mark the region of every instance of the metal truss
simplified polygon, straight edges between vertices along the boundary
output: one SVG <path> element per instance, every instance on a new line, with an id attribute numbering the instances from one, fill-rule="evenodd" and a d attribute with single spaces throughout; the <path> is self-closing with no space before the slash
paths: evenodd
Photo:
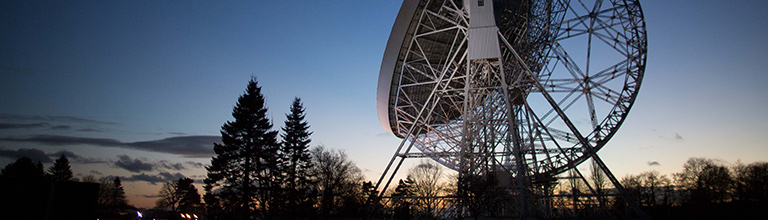
<path id="1" fill-rule="evenodd" d="M 644 74 L 647 46 L 642 12 L 638 0 L 580 0 L 518 1 L 496 4 L 501 12 L 497 14 L 498 35 L 502 53 L 500 59 L 468 60 L 469 13 L 462 1 L 425 0 L 420 2 L 407 33 L 395 67 L 390 94 L 389 122 L 394 134 L 404 138 L 375 187 L 388 187 L 405 158 L 428 157 L 464 175 L 479 175 L 502 171 L 514 177 L 520 201 L 528 201 L 527 197 L 542 195 L 531 189 L 531 182 L 546 181 L 592 158 L 621 194 L 627 194 L 596 153 L 616 132 L 626 117 L 636 97 Z M 533 208 L 523 208 L 517 215 L 526 216 Z M 536 202 L 522 202 L 518 206 L 536 206 Z M 411 152 L 414 146 L 421 152 Z"/>

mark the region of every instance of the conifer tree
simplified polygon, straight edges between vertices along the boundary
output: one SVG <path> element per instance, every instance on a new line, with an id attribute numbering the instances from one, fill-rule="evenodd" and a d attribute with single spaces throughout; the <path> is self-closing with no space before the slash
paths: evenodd
<path id="1" fill-rule="evenodd" d="M 73 173 L 69 164 L 69 160 L 67 158 L 63 153 L 54 163 L 52 167 L 50 167 L 48 171 L 51 176 L 52 181 L 70 181 L 73 177 Z"/>
<path id="2" fill-rule="evenodd" d="M 206 185 L 206 202 L 210 211 L 218 210 L 222 212 L 220 216 L 236 219 L 247 219 L 262 218 L 266 215 L 272 194 L 279 186 L 280 176 L 278 168 L 279 159 L 278 154 L 279 145 L 277 141 L 277 131 L 272 130 L 272 124 L 267 116 L 267 109 L 264 97 L 255 79 L 251 79 L 244 94 L 239 97 L 232 113 L 234 120 L 226 122 L 221 129 L 222 143 L 213 145 L 216 155 L 212 158 L 211 165 L 207 167 L 208 175 L 205 181 Z M 209 207 L 218 204 L 220 207 Z"/>
<path id="3" fill-rule="evenodd" d="M 181 198 L 179 202 L 179 210 L 183 212 L 194 212 L 199 206 L 201 202 L 200 195 L 197 189 L 193 184 L 194 180 L 187 178 L 182 178 L 176 181 L 177 192 Z"/>
<path id="4" fill-rule="evenodd" d="M 281 134 L 282 141 L 281 154 L 283 161 L 281 164 L 285 177 L 284 182 L 287 195 L 287 214 L 298 217 L 303 215 L 306 216 L 310 215 L 312 205 L 310 199 L 311 195 L 312 175 L 311 176 L 312 163 L 309 149 L 311 140 L 310 137 L 309 124 L 305 120 L 305 109 L 302 104 L 301 99 L 297 97 L 294 100 L 290 108 L 290 113 L 286 114 L 287 120 L 282 128 L 283 134 Z"/>
<path id="5" fill-rule="evenodd" d="M 124 189 L 121 183 L 121 181 L 119 177 L 115 177 L 113 181 L 113 185 L 114 189 L 111 200 L 112 202 L 112 207 L 120 210 L 126 208 L 128 205 Z"/>

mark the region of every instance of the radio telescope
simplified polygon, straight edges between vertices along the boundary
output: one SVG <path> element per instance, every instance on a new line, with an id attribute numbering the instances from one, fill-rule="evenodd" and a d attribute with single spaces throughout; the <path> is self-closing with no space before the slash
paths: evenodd
<path id="1" fill-rule="evenodd" d="M 621 193 L 627 194 L 596 153 L 618 130 L 633 104 L 642 80 L 646 62 L 646 29 L 638 0 L 463 0 L 405 0 L 395 21 L 382 61 L 377 90 L 377 109 L 380 122 L 385 129 L 403 140 L 377 184 L 387 187 L 405 158 L 430 158 L 464 176 L 493 174 L 505 176 L 522 200 L 530 192 L 531 184 L 549 180 L 591 158 Z"/>

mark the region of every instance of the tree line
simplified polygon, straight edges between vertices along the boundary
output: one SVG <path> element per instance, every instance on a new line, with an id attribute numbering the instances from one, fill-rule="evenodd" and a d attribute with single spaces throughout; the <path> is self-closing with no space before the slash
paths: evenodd
<path id="1" fill-rule="evenodd" d="M 505 176 L 489 175 L 461 177 L 452 172 L 446 172 L 442 166 L 426 159 L 407 171 L 407 176 L 385 193 L 387 200 L 378 200 L 372 182 L 365 180 L 361 171 L 343 151 L 320 146 L 310 147 L 312 134 L 301 98 L 294 98 L 283 125 L 277 131 L 268 117 L 265 99 L 256 80 L 251 78 L 244 93 L 238 99 L 231 113 L 234 119 L 221 126 L 221 143 L 214 144 L 214 155 L 206 168 L 207 176 L 203 181 L 204 194 L 200 195 L 192 179 L 184 178 L 164 183 L 159 193 L 160 199 L 156 201 L 156 208 L 173 212 L 195 213 L 208 219 L 318 219 L 363 218 L 370 215 L 399 219 L 437 219 L 449 216 L 460 210 L 463 216 L 480 217 L 496 217 L 515 200 L 500 184 Z M 627 176 L 619 180 L 640 207 L 658 219 L 687 219 L 697 217 L 766 215 L 768 204 L 768 162 L 740 163 L 730 166 L 716 160 L 704 158 L 690 158 L 683 166 L 683 171 L 666 176 L 655 170 Z M 119 177 L 97 179 L 90 175 L 79 180 L 73 177 L 67 158 L 63 154 L 46 173 L 41 163 L 24 157 L 6 166 L 0 173 L 1 178 L 59 181 L 80 181 L 100 184 L 97 202 L 97 213 L 106 217 L 133 207 L 128 204 Z M 562 212 L 585 213 L 596 206 L 597 196 L 616 193 L 601 170 L 592 164 L 589 177 L 576 178 L 573 170 L 532 187 L 552 195 L 552 208 Z M 614 199 L 613 206 L 618 207 L 621 199 Z M 742 214 L 733 215 L 733 209 Z"/>
<path id="2" fill-rule="evenodd" d="M 234 120 L 226 122 L 221 128 L 222 142 L 214 145 L 215 156 L 212 157 L 211 165 L 206 167 L 207 175 L 204 181 L 204 208 L 209 219 L 293 219 L 354 217 L 359 215 L 366 198 L 364 191 L 373 187 L 370 182 L 364 183 L 363 173 L 347 156 L 343 151 L 328 149 L 321 146 L 310 148 L 311 136 L 310 126 L 305 119 L 305 109 L 299 97 L 294 99 L 280 132 L 273 129 L 273 125 L 268 117 L 266 103 L 260 87 L 255 79 L 251 79 L 244 93 L 238 99 L 232 113 Z"/>
<path id="3" fill-rule="evenodd" d="M 265 99 L 256 80 L 252 79 L 232 111 L 233 121 L 226 122 L 221 129 L 222 143 L 214 146 L 215 155 L 207 169 L 202 209 L 211 219 L 275 219 L 360 218 L 370 214 L 391 218 L 439 218 L 447 216 L 457 209 L 465 210 L 463 216 L 482 217 L 493 217 L 513 204 L 514 198 L 499 185 L 503 176 L 489 175 L 465 177 L 461 179 L 456 174 L 447 174 L 440 165 L 426 160 L 408 170 L 407 177 L 386 193 L 387 200 L 368 199 L 375 194 L 372 182 L 365 182 L 361 172 L 342 151 L 318 147 L 310 149 L 310 127 L 304 118 L 305 110 L 299 98 L 295 98 L 280 133 L 274 129 L 267 115 Z M 712 159 L 690 158 L 683 167 L 683 171 L 669 176 L 652 171 L 626 176 L 620 180 L 636 203 L 654 216 L 685 216 L 688 210 L 731 204 L 764 205 L 768 200 L 768 163 L 762 162 L 728 167 Z M 596 195 L 618 194 L 600 169 L 592 163 L 589 176 L 579 179 L 572 171 L 533 186 L 554 197 L 551 206 L 561 212 L 586 213 L 588 209 L 596 207 Z M 615 208 L 622 202 L 617 199 L 612 202 Z M 586 184 L 593 188 L 588 190 Z"/>
<path id="4" fill-rule="evenodd" d="M 649 171 L 634 175 L 628 175 L 620 181 L 641 206 L 651 213 L 664 219 L 683 218 L 697 218 L 728 217 L 735 218 L 744 217 L 765 216 L 768 212 L 764 207 L 768 207 L 768 162 L 755 162 L 748 164 L 737 162 L 730 166 L 721 161 L 707 158 L 694 157 L 687 160 L 682 171 L 669 176 L 660 174 L 656 171 Z"/>
<path id="5" fill-rule="evenodd" d="M 0 171 L 0 178 L 24 184 L 37 185 L 47 182 L 58 184 L 70 182 L 93 183 L 98 185 L 98 192 L 95 200 L 94 213 L 96 217 L 103 218 L 119 218 L 125 214 L 125 210 L 130 209 L 137 209 L 128 203 L 123 186 L 119 177 L 110 178 L 104 177 L 98 179 L 90 175 L 79 179 L 74 177 L 68 158 L 62 154 L 46 171 L 40 161 L 34 162 L 30 158 L 26 157 L 19 158 L 14 162 L 7 165 Z M 36 204 L 40 201 L 33 201 L 29 204 Z M 25 198 L 28 199 L 42 199 L 40 198 Z M 16 213 L 19 214 L 31 214 L 29 213 Z M 48 201 L 49 203 L 54 201 Z"/>

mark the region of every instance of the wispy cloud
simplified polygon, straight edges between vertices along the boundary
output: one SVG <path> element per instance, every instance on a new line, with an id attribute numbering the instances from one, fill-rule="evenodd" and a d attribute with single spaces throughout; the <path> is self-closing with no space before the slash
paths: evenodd
<path id="1" fill-rule="evenodd" d="M 673 132 L 663 132 L 656 129 L 651 129 L 652 132 L 659 134 L 659 136 L 658 137 L 663 139 L 677 141 L 681 142 L 684 141 L 684 137 L 677 132 L 671 133 Z"/>
<path id="2" fill-rule="evenodd" d="M 48 156 L 52 158 L 56 158 L 56 159 L 62 155 L 66 156 L 70 162 L 71 163 L 89 164 L 98 163 L 105 163 L 109 162 L 103 159 L 85 157 L 78 155 L 73 152 L 66 150 L 61 150 L 53 153 L 49 153 Z"/>
<path id="3" fill-rule="evenodd" d="M 95 120 L 77 117 L 67 116 L 33 116 L 27 115 L 5 114 L 0 114 L 0 120 L 9 121 L 7 120 L 24 121 L 34 121 L 47 123 L 51 123 L 56 122 L 61 123 L 65 122 L 72 123 L 93 124 L 108 125 L 115 125 L 118 123 Z"/>
<path id="4" fill-rule="evenodd" d="M 170 162 L 166 160 L 157 161 L 157 162 L 146 161 L 146 159 L 131 158 L 130 156 L 126 155 L 118 156 L 119 160 L 113 163 L 114 166 L 133 172 L 137 173 L 145 171 L 162 170 L 174 170 L 178 171 L 180 170 L 184 170 L 187 168 L 181 163 L 176 163 Z"/>
<path id="5" fill-rule="evenodd" d="M 178 173 L 161 172 L 155 175 L 143 173 L 124 177 L 120 177 L 122 181 L 135 182 L 140 181 L 147 182 L 154 185 L 158 183 L 168 182 L 171 181 L 175 181 L 181 178 L 185 178 L 184 174 Z M 108 179 L 113 179 L 115 176 L 109 176 Z"/>
<path id="6" fill-rule="evenodd" d="M 51 130 L 68 130 L 72 129 L 72 126 L 64 125 L 58 125 L 56 126 L 50 127 Z"/>
<path id="7" fill-rule="evenodd" d="M 80 144 L 89 145 L 103 146 L 110 147 L 119 147 L 125 144 L 121 142 L 113 139 L 99 138 L 91 138 L 77 137 L 54 135 L 32 135 L 34 136 L 18 137 L 9 137 L 0 139 L 0 140 L 4 141 L 19 142 L 31 142 L 55 146 L 76 145 Z"/>
<path id="8" fill-rule="evenodd" d="M 37 149 L 29 149 L 23 148 L 15 151 L 11 150 L 0 149 L 0 157 L 4 157 L 16 160 L 23 157 L 27 157 L 34 161 L 39 161 L 43 163 L 48 163 L 52 162 L 51 158 L 47 154 L 41 150 Z"/>
<path id="9" fill-rule="evenodd" d="M 125 148 L 155 152 L 175 154 L 190 157 L 209 157 L 213 155 L 213 143 L 220 142 L 220 136 L 184 136 L 167 138 L 158 140 L 134 142 L 122 142 L 114 139 L 100 138 L 77 137 L 56 135 L 34 135 L 32 136 L 12 137 L 0 138 L 0 141 L 37 143 L 53 146 L 88 145 L 106 147 L 114 147 Z"/>
<path id="10" fill-rule="evenodd" d="M 209 157 L 213 155 L 213 143 L 220 143 L 221 137 L 219 136 L 181 136 L 179 137 L 174 137 L 157 140 L 127 143 L 127 147 L 136 149 L 143 150 L 176 154 L 192 157 Z"/>
<path id="11" fill-rule="evenodd" d="M 122 168 L 131 172 L 135 172 L 136 173 L 144 171 L 150 171 L 154 170 L 154 168 L 153 164 L 142 162 L 141 160 L 137 159 L 131 159 L 129 156 L 125 155 L 122 155 L 118 156 L 119 160 L 114 163 L 114 165 L 120 168 Z"/>
<path id="12" fill-rule="evenodd" d="M 393 134 L 386 132 L 381 132 L 383 133 L 379 133 L 374 136 L 378 137 L 388 137 L 393 136 Z"/>
<path id="13" fill-rule="evenodd" d="M 679 141 L 683 141 L 683 138 L 679 133 L 675 133 L 675 135 L 674 139 Z"/>
<path id="14" fill-rule="evenodd" d="M 78 155 L 73 152 L 66 150 L 60 150 L 60 151 L 53 153 L 48 154 L 49 156 L 54 157 L 58 157 L 62 155 L 63 155 L 69 159 L 69 160 L 78 159 L 82 157 Z"/>
<path id="15" fill-rule="evenodd" d="M 156 164 L 160 167 L 170 170 L 183 170 L 187 168 L 181 163 L 173 163 L 165 160 L 161 160 Z"/>
<path id="16" fill-rule="evenodd" d="M 22 129 L 39 128 L 48 126 L 48 124 L 46 123 L 0 123 L 0 129 Z"/>
<path id="17" fill-rule="evenodd" d="M 205 164 L 198 162 L 190 161 L 186 161 L 185 163 L 190 165 L 195 168 L 202 168 L 206 165 Z"/>

